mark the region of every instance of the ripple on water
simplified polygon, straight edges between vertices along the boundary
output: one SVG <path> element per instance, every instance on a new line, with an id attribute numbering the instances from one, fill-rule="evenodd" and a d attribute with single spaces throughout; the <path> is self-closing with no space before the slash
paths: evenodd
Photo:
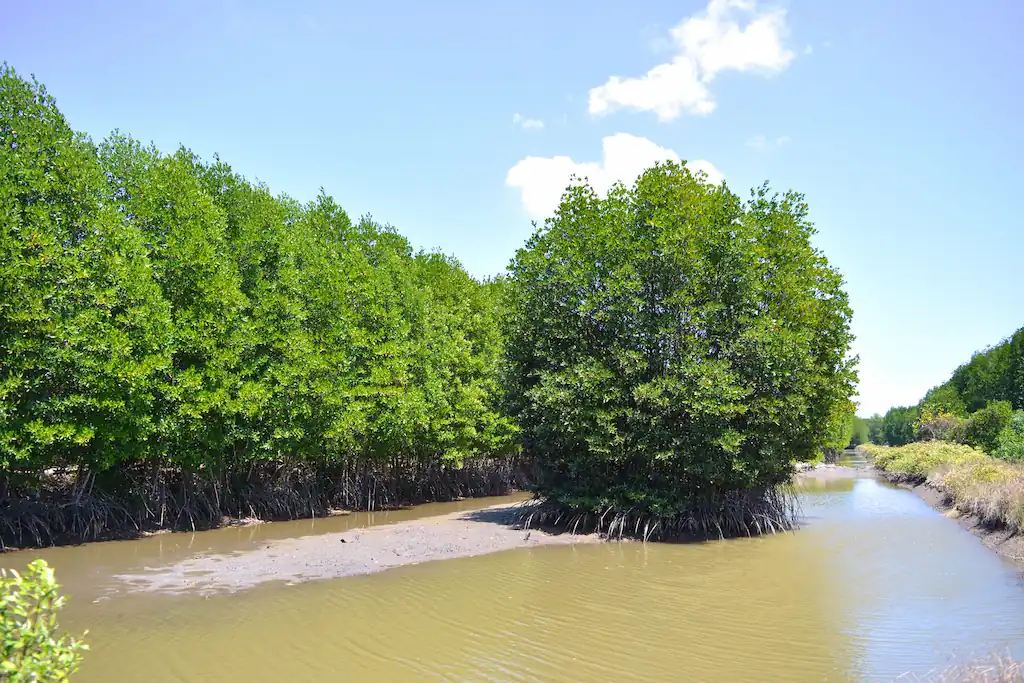
<path id="1" fill-rule="evenodd" d="M 956 655 L 1020 648 L 1024 640 L 1024 591 L 1013 571 L 957 525 L 945 520 L 909 493 L 866 478 L 841 491 L 805 492 L 802 503 L 810 522 L 796 533 L 701 544 L 618 543 L 538 548 L 401 568 L 375 575 L 289 586 L 267 585 L 237 594 L 199 598 L 140 595 L 73 607 L 73 624 L 90 627 L 93 649 L 78 682 L 218 680 L 225 682 L 354 680 L 393 681 L 794 681 L 890 680 L 904 671 L 923 673 Z"/>

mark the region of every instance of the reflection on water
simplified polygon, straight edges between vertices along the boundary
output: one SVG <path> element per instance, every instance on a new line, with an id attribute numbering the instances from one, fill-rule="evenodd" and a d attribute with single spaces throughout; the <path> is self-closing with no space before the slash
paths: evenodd
<path id="1" fill-rule="evenodd" d="M 805 489 L 800 498 L 807 525 L 790 535 L 697 544 L 612 543 L 587 546 L 549 547 L 412 566 L 368 576 L 295 585 L 267 585 L 237 594 L 202 598 L 143 595 L 119 596 L 97 602 L 72 600 L 66 625 L 90 630 L 92 648 L 78 681 L 114 683 L 133 681 L 432 681 L 830 681 L 889 680 L 906 671 L 922 673 L 960 657 L 1008 650 L 1024 656 L 1024 590 L 1013 568 L 982 547 L 973 536 L 934 512 L 912 494 L 865 478 Z M 131 551 L 118 548 L 146 541 L 88 546 L 57 552 L 63 570 L 80 581 L 124 560 L 123 553 L 138 552 L 150 563 L 168 559 L 147 549 Z M 233 529 L 214 541 L 198 533 L 189 552 L 227 544 L 244 550 Z M 263 525 L 254 534 L 277 534 L 272 525 Z"/>
<path id="2" fill-rule="evenodd" d="M 853 491 L 855 485 L 856 479 L 843 477 L 843 478 L 828 479 L 798 478 L 793 484 L 793 488 L 800 493 L 844 493 Z"/>

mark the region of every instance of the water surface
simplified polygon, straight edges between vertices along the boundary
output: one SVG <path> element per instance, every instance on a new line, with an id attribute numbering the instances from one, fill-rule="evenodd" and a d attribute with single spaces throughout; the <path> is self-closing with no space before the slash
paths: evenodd
<path id="1" fill-rule="evenodd" d="M 909 493 L 869 478 L 807 485 L 800 497 L 807 524 L 794 534 L 696 544 L 615 543 L 530 549 L 412 566 L 366 576 L 288 585 L 272 583 L 235 594 L 206 597 L 123 593 L 110 577 L 125 570 L 175 561 L 194 553 L 238 553 L 270 539 L 454 510 L 445 504 L 381 517 L 357 516 L 90 545 L 44 551 L 73 597 L 62 623 L 74 629 L 90 628 L 90 651 L 78 683 L 202 681 L 234 682 L 327 681 L 723 681 L 888 681 L 905 672 L 919 673 L 976 655 L 1008 651 L 1024 657 L 1024 585 L 1014 567 L 983 547 L 977 539 Z M 457 504 L 465 509 L 501 502 L 491 499 Z M 6 564 L 31 558 L 22 552 L 4 557 Z"/>

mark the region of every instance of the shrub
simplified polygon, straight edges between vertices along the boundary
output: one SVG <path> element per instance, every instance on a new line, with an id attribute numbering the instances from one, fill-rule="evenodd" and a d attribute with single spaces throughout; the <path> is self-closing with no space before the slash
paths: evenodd
<path id="1" fill-rule="evenodd" d="M 964 433 L 965 439 L 968 444 L 981 448 L 991 454 L 995 454 L 999 446 L 999 436 L 1009 422 L 1013 412 L 1011 404 L 1007 401 L 990 401 L 985 407 L 973 413 L 965 426 Z"/>
<path id="2" fill-rule="evenodd" d="M 1000 459 L 1015 461 L 1024 461 L 1024 411 L 1016 411 L 1012 415 L 998 437 L 995 453 Z"/>
<path id="3" fill-rule="evenodd" d="M 741 532 L 775 516 L 764 504 L 776 486 L 790 479 L 792 460 L 813 460 L 829 442 L 836 415 L 848 407 L 854 373 L 848 358 L 850 310 L 841 277 L 809 243 L 813 231 L 802 196 L 770 197 L 763 187 L 746 203 L 723 186 L 709 185 L 678 164 L 670 163 L 647 170 L 630 190 L 619 185 L 604 199 L 586 184 L 569 189 L 556 213 L 517 254 L 511 266 L 508 345 L 513 411 L 520 416 L 525 445 L 538 464 L 537 492 L 562 513 L 592 515 L 614 529 L 627 522 L 630 533 L 648 522 L 663 532 Z"/>
<path id="4" fill-rule="evenodd" d="M 83 651 L 88 649 L 85 644 L 70 636 L 57 634 L 56 614 L 64 605 L 66 598 L 59 595 L 53 571 L 42 559 L 30 563 L 25 574 L 0 569 L 0 631 L 2 635 L 2 660 L 0 664 L 0 679 L 14 683 L 64 681 L 79 668 Z"/>
<path id="5" fill-rule="evenodd" d="M 889 473 L 906 478 L 924 480 L 932 473 L 943 467 L 987 460 L 992 460 L 981 451 L 969 446 L 936 441 L 930 442 L 918 442 L 899 447 L 891 447 L 868 445 L 863 448 L 873 459 L 875 466 Z"/>
<path id="6" fill-rule="evenodd" d="M 920 417 L 914 424 L 916 439 L 920 441 L 946 441 L 954 443 L 962 442 L 967 421 L 943 409 L 933 409 L 925 406 L 921 411 Z"/>

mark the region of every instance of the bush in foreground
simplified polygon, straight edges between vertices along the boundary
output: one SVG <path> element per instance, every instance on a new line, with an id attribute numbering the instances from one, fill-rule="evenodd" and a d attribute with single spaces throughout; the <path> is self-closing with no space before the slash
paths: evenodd
<path id="1" fill-rule="evenodd" d="M 586 184 L 570 188 L 556 213 L 517 254 L 510 269 L 508 346 L 512 411 L 520 416 L 525 449 L 537 462 L 537 492 L 548 501 L 548 520 L 570 519 L 611 532 L 650 535 L 746 533 L 789 524 L 786 506 L 776 487 L 790 479 L 792 460 L 813 460 L 830 442 L 830 429 L 848 409 L 854 374 L 848 354 L 850 310 L 841 277 L 808 241 L 813 232 L 802 195 L 771 196 L 763 186 L 746 203 L 723 186 L 710 185 L 679 164 L 670 163 L 647 170 L 632 188 L 616 187 L 604 199 Z"/>
<path id="2" fill-rule="evenodd" d="M 992 457 L 970 446 L 937 442 L 921 442 L 899 447 L 868 445 L 860 447 L 874 459 L 874 464 L 892 479 L 921 483 L 926 482 L 946 494 L 955 508 L 964 513 L 976 515 L 984 524 L 1007 529 L 1016 533 L 1024 531 L 1024 467 Z"/>
<path id="3" fill-rule="evenodd" d="M 57 631 L 56 615 L 67 599 L 59 594 L 53 571 L 43 559 L 31 563 L 24 574 L 0 569 L 0 632 L 2 636 L 0 668 L 0 680 L 16 683 L 64 681 L 79 668 L 83 651 L 89 649 L 82 642 L 68 635 L 59 635 Z"/>

